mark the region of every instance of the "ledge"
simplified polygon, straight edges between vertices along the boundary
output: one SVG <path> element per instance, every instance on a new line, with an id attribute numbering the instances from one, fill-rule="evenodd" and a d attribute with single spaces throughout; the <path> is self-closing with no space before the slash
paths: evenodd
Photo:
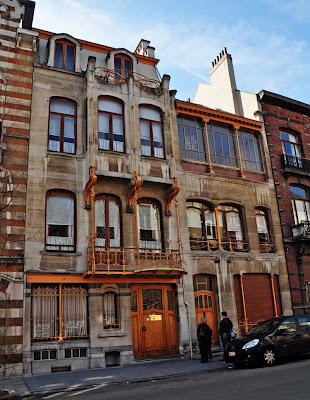
<path id="1" fill-rule="evenodd" d="M 80 252 L 65 252 L 49 251 L 43 250 L 39 252 L 41 253 L 39 254 L 44 255 L 48 255 L 62 257 L 67 257 L 72 256 L 77 257 L 82 255 L 82 253 Z"/>
<path id="2" fill-rule="evenodd" d="M 98 338 L 116 337 L 125 337 L 126 335 L 126 333 L 124 331 L 108 330 L 103 332 L 99 334 L 98 333 Z"/>

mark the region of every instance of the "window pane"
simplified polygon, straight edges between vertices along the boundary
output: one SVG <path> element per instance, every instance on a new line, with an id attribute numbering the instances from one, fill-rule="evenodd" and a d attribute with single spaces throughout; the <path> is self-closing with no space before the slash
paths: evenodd
<path id="1" fill-rule="evenodd" d="M 87 293 L 85 289 L 81 287 L 69 286 L 64 286 L 62 290 L 62 310 L 63 322 L 62 327 L 63 331 L 62 333 L 64 337 L 82 337 L 87 335 L 87 306 L 86 299 Z"/>
<path id="2" fill-rule="evenodd" d="M 54 67 L 57 68 L 63 68 L 63 45 L 62 43 L 58 43 L 56 42 L 55 50 Z"/>
<path id="3" fill-rule="evenodd" d="M 206 230 L 206 235 L 208 239 L 215 239 L 216 237 L 216 230 L 215 221 L 214 212 L 210 210 L 206 210 L 204 214 Z"/>
<path id="4" fill-rule="evenodd" d="M 164 158 L 163 143 L 162 129 L 161 124 L 152 123 L 153 136 L 154 150 L 154 156 L 158 158 Z"/>
<path id="5" fill-rule="evenodd" d="M 202 229 L 201 216 L 201 212 L 199 209 L 191 208 L 187 208 L 187 221 L 189 232 L 190 239 L 202 239 L 204 235 L 203 234 Z"/>
<path id="6" fill-rule="evenodd" d="M 109 144 L 110 142 L 110 136 L 109 131 L 110 133 L 109 122 L 109 115 L 104 113 L 99 113 L 98 118 L 99 133 L 98 134 L 98 145 L 99 149 L 105 150 L 109 150 L 110 148 Z"/>
<path id="7" fill-rule="evenodd" d="M 75 54 L 74 47 L 72 46 L 67 46 L 67 54 L 66 65 L 66 69 L 70 71 L 74 71 L 75 59 Z"/>
<path id="8" fill-rule="evenodd" d="M 140 125 L 141 145 L 141 154 L 146 156 L 150 156 L 151 155 L 150 136 L 150 126 L 148 121 L 140 120 Z"/>
<path id="9" fill-rule="evenodd" d="M 117 309 L 116 304 L 117 306 L 116 299 L 116 293 L 113 292 L 109 292 L 104 294 L 103 299 L 104 323 L 104 328 L 113 327 L 118 327 L 117 314 Z"/>
<path id="10" fill-rule="evenodd" d="M 305 189 L 301 187 L 295 186 L 290 186 L 290 190 L 292 198 L 297 199 L 304 199 L 304 200 L 308 199 L 308 195 Z"/>
<path id="11" fill-rule="evenodd" d="M 113 247 L 120 247 L 120 213 L 119 204 L 115 201 L 113 200 L 109 200 L 109 214 L 110 234 L 110 246 Z M 111 234 L 111 233 L 113 232 L 113 238 Z"/>
<path id="12" fill-rule="evenodd" d="M 58 319 L 58 287 L 38 287 L 32 289 L 32 337 L 38 339 L 50 338 L 54 338 L 58 337 L 59 333 L 58 328 L 59 330 Z"/>
<path id="13" fill-rule="evenodd" d="M 50 114 L 49 125 L 49 142 L 48 149 L 51 151 L 60 151 L 60 135 L 61 117 L 57 115 Z"/>
<path id="14" fill-rule="evenodd" d="M 95 242 L 96 246 L 100 246 L 104 247 L 105 246 L 106 238 L 106 232 L 105 211 L 105 204 L 104 200 L 100 199 L 99 199 L 95 201 L 95 216 L 96 236 L 96 240 Z"/>
<path id="15" fill-rule="evenodd" d="M 113 139 L 113 150 L 116 151 L 123 152 L 124 150 L 124 143 L 123 128 L 123 117 L 121 116 L 113 116 L 112 119 Z"/>
<path id="16" fill-rule="evenodd" d="M 63 151 L 67 153 L 75 153 L 75 119 L 71 117 L 64 117 L 64 147 Z"/>
<path id="17" fill-rule="evenodd" d="M 151 204 L 139 204 L 139 216 L 140 238 L 140 248 L 149 248 L 160 249 L 162 246 L 161 242 L 160 219 L 159 210 L 155 205 Z"/>
<path id="18" fill-rule="evenodd" d="M 63 114 L 75 115 L 75 105 L 73 102 L 64 100 L 56 99 L 52 99 L 50 103 L 50 110 L 51 112 L 55 112 Z"/>
<path id="19" fill-rule="evenodd" d="M 98 105 L 98 109 L 101 111 L 111 112 L 112 113 L 123 114 L 123 107 L 121 102 L 113 99 L 103 98 L 99 98 Z"/>
<path id="20" fill-rule="evenodd" d="M 139 111 L 140 109 L 140 118 L 148 119 L 151 120 L 161 122 L 161 115 L 159 111 L 155 109 L 150 107 L 140 106 Z"/>
<path id="21" fill-rule="evenodd" d="M 258 171 L 262 171 L 263 169 L 261 154 L 260 144 L 258 139 L 257 139 L 255 134 L 249 132 L 239 131 L 239 139 L 240 145 L 241 155 L 245 168 L 251 170 Z"/>

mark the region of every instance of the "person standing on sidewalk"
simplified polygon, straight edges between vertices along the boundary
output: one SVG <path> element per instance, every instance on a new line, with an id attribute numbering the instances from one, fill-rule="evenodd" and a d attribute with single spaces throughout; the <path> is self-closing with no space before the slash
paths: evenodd
<path id="1" fill-rule="evenodd" d="M 233 324 L 229 317 L 228 316 L 226 311 L 222 311 L 221 313 L 222 319 L 220 323 L 219 332 L 221 339 L 222 344 L 224 353 L 222 361 L 223 360 L 225 359 L 225 350 L 227 346 L 231 341 L 231 332 L 233 328 Z"/>
<path id="2" fill-rule="evenodd" d="M 203 363 L 208 362 L 208 356 L 210 355 L 211 351 L 211 345 L 212 331 L 208 324 L 206 322 L 204 317 L 202 317 L 201 321 L 197 328 L 197 336 L 200 352 L 201 358 L 201 362 Z"/>

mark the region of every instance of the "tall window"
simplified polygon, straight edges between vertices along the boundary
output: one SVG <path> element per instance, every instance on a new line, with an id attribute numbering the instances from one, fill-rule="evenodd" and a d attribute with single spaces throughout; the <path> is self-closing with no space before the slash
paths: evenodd
<path id="1" fill-rule="evenodd" d="M 37 340 L 70 339 L 87 337 L 87 292 L 85 288 L 81 286 L 69 285 L 61 285 L 49 285 L 33 286 L 32 291 L 32 339 Z"/>
<path id="2" fill-rule="evenodd" d="M 237 165 L 236 153 L 234 139 L 234 135 L 233 130 L 229 127 L 222 125 L 218 125 L 211 122 L 208 125 L 208 134 L 209 142 L 211 157 L 211 161 L 215 164 L 225 165 L 230 166 L 236 167 Z"/>
<path id="3" fill-rule="evenodd" d="M 243 161 L 244 168 L 250 170 L 259 171 L 263 171 L 263 166 L 261 152 L 261 146 L 259 141 L 257 137 L 254 133 L 242 131 L 239 131 L 239 141 L 240 145 L 241 157 Z"/>
<path id="4" fill-rule="evenodd" d="M 110 248 L 121 247 L 121 238 L 120 215 L 120 203 L 115 197 L 107 195 L 99 195 L 95 202 L 95 215 L 96 237 L 96 246 Z"/>
<path id="5" fill-rule="evenodd" d="M 139 109 L 140 113 L 140 125 L 141 147 L 141 154 L 145 156 L 149 156 L 159 158 L 164 158 L 164 148 L 162 126 L 162 121 L 161 114 L 160 110 L 156 108 L 151 106 L 141 105 Z"/>
<path id="6" fill-rule="evenodd" d="M 282 149 L 282 151 L 284 155 L 298 158 L 301 158 L 301 146 L 299 142 L 298 136 L 291 133 L 281 131 L 280 134 Z"/>
<path id="7" fill-rule="evenodd" d="M 207 161 L 207 154 L 205 148 L 205 135 L 204 124 L 200 121 L 183 117 L 178 117 L 178 129 L 180 148 L 181 156 L 185 158 L 189 158 L 194 160 Z"/>
<path id="8" fill-rule="evenodd" d="M 140 244 L 140 248 L 151 249 L 162 249 L 161 225 L 160 209 L 159 205 L 150 201 L 146 200 L 141 200 L 138 205 L 139 213 L 139 224 Z"/>
<path id="9" fill-rule="evenodd" d="M 120 323 L 118 315 L 119 310 L 118 303 L 118 299 L 117 294 L 113 291 L 109 291 L 103 294 L 103 309 L 104 313 L 103 317 L 104 321 L 104 329 L 118 328 L 120 327 Z"/>
<path id="10" fill-rule="evenodd" d="M 74 71 L 75 69 L 75 47 L 71 42 L 63 40 L 58 40 L 55 44 L 55 46 L 54 67 L 57 68 L 64 69 L 70 71 Z"/>
<path id="11" fill-rule="evenodd" d="M 124 152 L 124 123 L 123 104 L 120 100 L 112 98 L 105 97 L 101 97 L 98 101 L 98 128 L 99 130 L 98 135 L 99 145 L 99 149 L 103 150 L 107 150 L 120 152 Z"/>
<path id="12" fill-rule="evenodd" d="M 126 79 L 132 74 L 133 68 L 133 63 L 131 58 L 130 57 L 123 54 L 116 54 L 114 57 L 114 61 L 115 79 L 118 80 Z"/>
<path id="13" fill-rule="evenodd" d="M 71 100 L 63 98 L 53 98 L 50 100 L 49 121 L 49 137 L 48 150 L 57 152 L 61 152 L 74 154 L 76 151 L 76 103 Z"/>
<path id="14" fill-rule="evenodd" d="M 187 202 L 187 220 L 189 232 L 191 248 L 194 249 L 207 249 L 211 246 L 216 245 L 216 227 L 214 214 L 213 210 L 206 205 L 202 203 L 196 202 Z"/>
<path id="15" fill-rule="evenodd" d="M 46 204 L 46 238 L 45 249 L 51 251 L 63 251 L 70 252 L 75 251 L 75 197 L 73 193 L 65 191 L 58 191 L 54 190 L 47 193 Z"/>
<path id="16" fill-rule="evenodd" d="M 228 249 L 237 250 L 242 250 L 244 246 L 243 239 L 244 241 L 244 236 L 242 227 L 241 218 L 240 212 L 238 208 L 232 206 L 226 205 L 222 205 L 218 207 L 219 212 L 218 214 L 219 224 L 219 228 L 221 236 L 221 240 L 224 248 Z"/>
<path id="17" fill-rule="evenodd" d="M 272 236 L 270 230 L 270 226 L 268 218 L 267 211 L 260 208 L 256 208 L 255 210 L 256 222 L 257 229 L 260 247 L 261 252 L 268 252 L 272 250 Z"/>
<path id="18" fill-rule="evenodd" d="M 299 224 L 303 222 L 310 221 L 310 209 L 309 192 L 305 188 L 297 186 L 290 186 L 291 199 L 294 217 L 295 225 Z"/>

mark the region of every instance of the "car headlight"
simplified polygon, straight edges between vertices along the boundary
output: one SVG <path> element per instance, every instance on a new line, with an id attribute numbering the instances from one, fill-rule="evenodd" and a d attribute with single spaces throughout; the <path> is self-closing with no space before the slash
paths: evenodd
<path id="1" fill-rule="evenodd" d="M 243 350 L 255 347 L 259 343 L 259 339 L 254 339 L 250 341 L 243 346 L 242 349 L 245 349 Z"/>

